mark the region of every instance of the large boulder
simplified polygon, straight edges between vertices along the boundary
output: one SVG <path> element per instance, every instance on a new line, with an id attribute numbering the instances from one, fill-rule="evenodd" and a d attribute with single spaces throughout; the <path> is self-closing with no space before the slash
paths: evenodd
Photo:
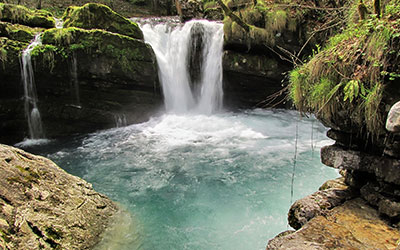
<path id="1" fill-rule="evenodd" d="M 83 180 L 67 173 L 51 161 L 43 157 L 33 155 L 12 147 L 0 144 L 0 249 L 29 249 L 33 250 L 46 249 L 90 249 L 99 242 L 101 235 L 109 223 L 112 217 L 118 210 L 117 205 L 103 195 L 94 191 L 91 185 Z"/>
<path id="2" fill-rule="evenodd" d="M 110 9 L 108 6 L 99 4 L 92 3 L 88 3 L 81 7 L 69 7 L 64 14 L 63 19 L 65 28 L 72 27 L 76 27 L 86 29 L 101 29 L 139 39 L 143 39 L 143 34 L 137 24 L 122 16 Z"/>
<path id="3" fill-rule="evenodd" d="M 55 27 L 55 20 L 51 13 L 47 11 L 43 10 L 32 10 L 20 5 L 6 4 L 0 3 L 0 20 L 13 23 L 17 23 L 33 27 L 37 27 L 50 28 Z"/>

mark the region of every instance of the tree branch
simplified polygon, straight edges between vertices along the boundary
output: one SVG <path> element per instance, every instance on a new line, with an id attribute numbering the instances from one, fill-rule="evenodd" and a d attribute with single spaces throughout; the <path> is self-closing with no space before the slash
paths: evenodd
<path id="1" fill-rule="evenodd" d="M 223 0 L 217 0 L 218 4 L 220 5 L 224 12 L 226 16 L 228 16 L 235 22 L 239 25 L 247 32 L 251 31 L 250 30 L 250 26 L 246 23 L 240 18 L 231 11 L 230 8 L 225 5 L 222 1 Z"/>

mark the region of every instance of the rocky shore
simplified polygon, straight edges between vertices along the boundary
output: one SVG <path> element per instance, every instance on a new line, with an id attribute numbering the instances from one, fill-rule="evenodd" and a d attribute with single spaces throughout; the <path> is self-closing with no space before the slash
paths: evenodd
<path id="1" fill-rule="evenodd" d="M 103 195 L 93 190 L 92 185 L 77 177 L 70 175 L 46 158 L 30 154 L 22 150 L 0 144 L 0 249 L 6 250 L 27 249 L 33 250 L 38 249 L 92 249 L 100 240 L 102 234 L 110 222 L 113 215 L 119 210 L 116 204 Z"/>

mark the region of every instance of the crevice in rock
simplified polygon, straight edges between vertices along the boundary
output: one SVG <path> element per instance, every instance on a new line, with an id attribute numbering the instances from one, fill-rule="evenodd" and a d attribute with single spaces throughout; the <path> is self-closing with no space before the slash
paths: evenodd
<path id="1" fill-rule="evenodd" d="M 38 237 L 44 239 L 44 241 L 50 245 L 52 247 L 50 248 L 57 249 L 59 245 L 59 244 L 50 238 L 46 237 L 39 228 L 32 223 L 26 220 L 26 221 L 28 225 L 31 229 L 33 233 L 37 235 Z"/>

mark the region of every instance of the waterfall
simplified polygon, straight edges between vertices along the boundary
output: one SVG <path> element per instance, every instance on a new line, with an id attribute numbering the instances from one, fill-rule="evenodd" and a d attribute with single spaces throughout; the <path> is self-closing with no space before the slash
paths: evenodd
<path id="1" fill-rule="evenodd" d="M 203 114 L 210 114 L 222 108 L 222 99 L 223 95 L 222 86 L 222 64 L 223 42 L 223 24 L 204 20 L 192 20 L 184 24 L 168 23 L 160 23 L 153 25 L 150 23 L 142 23 L 141 28 L 144 34 L 145 41 L 151 45 L 156 55 L 159 69 L 159 77 L 161 81 L 163 90 L 165 104 L 167 112 L 178 113 L 196 112 Z"/>
<path id="2" fill-rule="evenodd" d="M 74 51 L 71 61 L 71 68 L 70 70 L 71 80 L 70 82 L 71 96 L 74 103 L 72 106 L 77 108 L 81 108 L 80 97 L 79 89 L 79 85 L 77 69 L 77 60 L 75 52 Z"/>
<path id="3" fill-rule="evenodd" d="M 24 90 L 24 102 L 25 114 L 27 118 L 29 130 L 30 139 L 38 139 L 44 137 L 40 113 L 37 104 L 38 100 L 34 78 L 34 74 L 32 66 L 31 57 L 31 53 L 33 49 L 37 46 L 41 44 L 41 35 L 40 33 L 35 36 L 33 41 L 29 45 L 22 53 L 22 60 L 21 73 Z"/>

